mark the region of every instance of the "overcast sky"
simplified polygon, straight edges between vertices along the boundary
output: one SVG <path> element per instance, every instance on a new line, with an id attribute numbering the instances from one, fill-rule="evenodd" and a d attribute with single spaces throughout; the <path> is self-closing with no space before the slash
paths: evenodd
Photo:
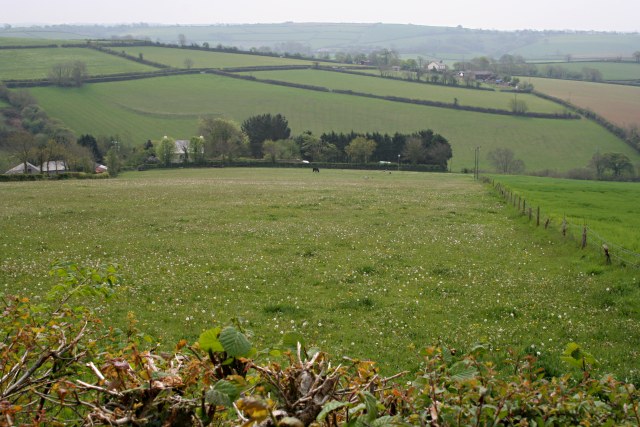
<path id="1" fill-rule="evenodd" d="M 622 31 L 640 31 L 640 0 L 536 0 L 524 2 L 501 0 L 484 1 L 472 0 L 328 0 L 320 1 L 290 0 L 117 0 L 0 0 L 0 23 L 21 24 L 103 23 L 107 24 L 144 22 L 149 23 L 176 24 L 262 23 L 299 22 L 332 22 L 369 23 L 373 22 L 449 26 L 461 25 L 467 28 L 510 30 L 519 29 L 560 29 Z"/>

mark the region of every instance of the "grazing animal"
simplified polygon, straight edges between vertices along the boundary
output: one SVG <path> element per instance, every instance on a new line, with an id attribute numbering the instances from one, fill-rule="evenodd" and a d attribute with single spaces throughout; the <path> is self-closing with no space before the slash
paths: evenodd
<path id="1" fill-rule="evenodd" d="M 319 173 L 320 172 L 319 168 L 315 167 L 314 166 L 312 171 L 315 172 Z"/>

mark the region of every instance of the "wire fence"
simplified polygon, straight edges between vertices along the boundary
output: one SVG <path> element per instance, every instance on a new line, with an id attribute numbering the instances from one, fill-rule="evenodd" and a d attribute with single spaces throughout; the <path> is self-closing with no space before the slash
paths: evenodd
<path id="1" fill-rule="evenodd" d="M 608 241 L 585 223 L 581 225 L 568 222 L 565 216 L 561 218 L 556 214 L 541 209 L 539 205 L 534 205 L 519 194 L 507 187 L 484 176 L 482 180 L 486 183 L 490 184 L 493 188 L 507 203 L 511 205 L 522 215 L 528 218 L 530 222 L 535 222 L 536 226 L 541 226 L 547 229 L 557 229 L 566 237 L 578 241 L 582 250 L 590 249 L 596 251 L 603 257 L 606 264 L 616 263 L 622 266 L 626 266 L 640 269 L 640 254 L 630 250 L 614 242 Z"/>

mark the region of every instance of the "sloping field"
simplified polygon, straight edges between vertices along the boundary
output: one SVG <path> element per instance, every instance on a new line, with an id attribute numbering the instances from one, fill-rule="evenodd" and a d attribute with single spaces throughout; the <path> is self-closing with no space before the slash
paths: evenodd
<path id="1" fill-rule="evenodd" d="M 534 205 L 540 206 L 545 216 L 551 216 L 555 227 L 560 226 L 563 216 L 579 230 L 586 223 L 588 227 L 609 243 L 613 243 L 640 254 L 640 217 L 638 211 L 640 196 L 640 186 L 636 183 L 589 181 L 517 176 L 496 176 L 495 180 L 505 185 Z M 635 262 L 640 263 L 640 258 L 634 258 Z"/>
<path id="2" fill-rule="evenodd" d="M 88 75 L 104 75 L 120 73 L 152 71 L 156 69 L 152 67 L 86 48 L 48 48 L 44 49 L 35 48 L 31 49 L 0 49 L 0 80 L 19 79 L 33 79 L 46 78 L 52 67 L 56 64 L 78 61 L 86 63 Z"/>
<path id="3" fill-rule="evenodd" d="M 529 78 L 536 90 L 561 99 L 566 100 L 577 106 L 590 109 L 610 121 L 620 126 L 628 126 L 633 124 L 640 125 L 640 87 L 564 80 L 536 78 Z"/>
<path id="4" fill-rule="evenodd" d="M 452 143 L 454 156 L 451 170 L 473 167 L 474 147 L 482 146 L 481 168 L 490 168 L 484 157 L 488 151 L 500 147 L 510 147 L 526 164 L 528 170 L 554 169 L 563 170 L 586 166 L 596 150 L 624 152 L 637 164 L 640 156 L 623 143 L 594 123 L 584 120 L 560 120 L 521 118 L 429 107 L 330 93 L 303 90 L 211 75 L 189 75 L 104 84 L 92 84 L 79 88 L 35 88 L 31 91 L 50 115 L 60 119 L 77 132 L 98 135 L 120 135 L 126 143 L 139 145 L 148 139 L 158 140 L 164 135 L 185 139 L 197 134 L 198 118 L 207 115 L 225 116 L 240 122 L 253 115 L 267 113 L 282 113 L 288 120 L 294 135 L 309 129 L 317 134 L 330 131 L 347 132 L 352 130 L 361 132 L 404 133 L 430 128 L 446 137 Z"/>
<path id="5" fill-rule="evenodd" d="M 556 34 L 541 38 L 537 38 L 536 41 L 526 46 L 513 49 L 510 53 L 521 55 L 529 60 L 542 59 L 566 59 L 568 54 L 574 59 L 592 59 L 624 57 L 628 59 L 632 57 L 633 52 L 637 51 L 640 40 L 640 34 L 616 34 L 612 33 L 600 34 L 576 33 L 578 34 Z"/>
<path id="6" fill-rule="evenodd" d="M 51 261 L 67 260 L 90 265 L 117 262 L 124 277 L 117 296 L 101 309 L 109 325 L 125 328 L 129 311 L 139 319 L 138 327 L 158 339 L 165 348 L 172 348 L 180 337 L 194 343 L 201 331 L 239 316 L 248 321 L 259 349 L 277 342 L 284 331 L 297 331 L 332 354 L 378 360 L 384 373 L 416 368 L 421 362 L 418 351 L 428 345 L 445 345 L 464 353 L 480 342 L 499 352 L 511 347 L 518 354 L 537 354 L 550 372 L 563 372 L 558 359 L 567 342 L 575 341 L 601 361 L 601 372 L 615 373 L 621 378 L 637 378 L 640 319 L 638 275 L 617 269 L 608 269 L 548 232 L 532 233 L 530 228 L 513 221 L 513 213 L 485 187 L 472 181 L 470 176 L 400 172 L 389 174 L 355 171 L 325 170 L 316 175 L 307 170 L 222 169 L 133 172 L 114 180 L 0 184 L 0 239 L 11 245 L 0 245 L 0 282 L 5 293 L 21 292 L 38 299 L 53 281 L 46 274 Z M 598 267 L 600 275 L 589 274 Z"/>
<path id="7" fill-rule="evenodd" d="M 582 72 L 583 67 L 590 68 L 599 70 L 602 74 L 603 80 L 614 81 L 640 80 L 640 63 L 634 62 L 618 62 L 608 61 L 590 62 L 575 61 L 571 62 L 556 62 L 547 64 L 543 63 L 536 64 L 539 70 L 543 75 L 545 65 L 552 65 L 561 67 L 572 72 Z"/>
<path id="8" fill-rule="evenodd" d="M 325 87 L 332 89 L 349 90 L 385 96 L 394 96 L 412 99 L 429 100 L 453 104 L 456 99 L 459 105 L 510 110 L 509 102 L 514 99 L 514 94 L 495 91 L 486 91 L 425 84 L 394 80 L 377 77 L 367 77 L 343 73 L 309 69 L 307 70 L 280 70 L 243 73 L 261 79 L 269 79 Z M 529 94 L 518 94 L 517 99 L 525 101 L 531 112 L 556 113 L 563 113 L 564 107 L 549 101 L 541 99 Z"/>
<path id="9" fill-rule="evenodd" d="M 313 61 L 257 55 L 240 54 L 221 52 L 211 52 L 187 49 L 141 46 L 136 46 L 123 49 L 127 54 L 138 57 L 141 53 L 144 59 L 159 63 L 168 65 L 175 68 L 186 68 L 185 63 L 186 58 L 193 61 L 192 68 L 219 68 L 256 66 L 313 65 Z"/>

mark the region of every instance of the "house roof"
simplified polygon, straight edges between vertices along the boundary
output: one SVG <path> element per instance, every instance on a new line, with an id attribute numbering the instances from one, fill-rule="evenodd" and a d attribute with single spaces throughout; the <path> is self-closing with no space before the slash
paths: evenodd
<path id="1" fill-rule="evenodd" d="M 21 174 L 25 173 L 25 163 L 21 163 L 16 166 L 5 172 L 5 174 Z M 27 173 L 40 173 L 40 168 L 28 162 L 26 163 L 27 167 Z"/>
<path id="2" fill-rule="evenodd" d="M 51 161 L 41 164 L 43 165 L 39 168 L 43 172 L 58 172 L 65 171 L 67 170 L 66 165 L 64 161 L 56 160 L 58 161 Z"/>
<path id="3" fill-rule="evenodd" d="M 188 140 L 175 140 L 175 149 L 174 153 L 177 154 L 182 154 L 189 149 L 190 141 Z"/>

